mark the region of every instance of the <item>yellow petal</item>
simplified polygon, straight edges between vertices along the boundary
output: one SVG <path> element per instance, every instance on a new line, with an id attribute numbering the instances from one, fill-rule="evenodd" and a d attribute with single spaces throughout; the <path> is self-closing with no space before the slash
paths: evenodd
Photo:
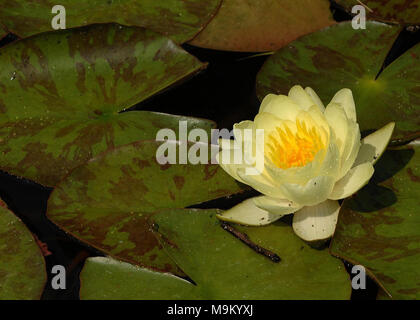
<path id="1" fill-rule="evenodd" d="M 354 162 L 353 166 L 356 166 L 362 163 L 367 162 L 371 162 L 373 165 L 378 160 L 385 150 L 391 138 L 395 126 L 395 122 L 390 122 L 385 126 L 362 139 L 360 148 L 356 159 Z"/>
<path id="2" fill-rule="evenodd" d="M 321 164 L 320 169 L 317 175 L 322 175 L 331 176 L 335 178 L 337 181 L 336 176 L 338 175 L 340 168 L 340 156 L 338 147 L 335 141 L 335 138 L 333 134 L 331 134 L 330 141 L 326 154 Z"/>
<path id="3" fill-rule="evenodd" d="M 264 144 L 257 144 L 257 147 L 260 153 L 263 154 L 265 153 L 265 142 L 269 141 L 269 135 L 276 131 L 276 128 L 283 126 L 284 124 L 288 124 L 292 129 L 295 123 L 289 120 L 283 120 L 277 117 L 270 113 L 263 112 L 258 114 L 255 118 L 254 122 L 254 126 L 256 130 L 260 129 L 264 130 Z"/>
<path id="4" fill-rule="evenodd" d="M 278 95 L 268 94 L 264 99 L 260 106 L 259 113 L 269 113 L 283 120 L 288 120 L 295 121 L 297 115 L 302 109 L 300 106 L 287 96 L 282 95 Z"/>
<path id="5" fill-rule="evenodd" d="M 347 116 L 347 118 L 355 122 L 356 122 L 356 111 L 354 99 L 352 93 L 353 92 L 349 89 L 346 88 L 339 90 L 334 96 L 330 102 L 333 103 L 341 104 Z"/>
<path id="6" fill-rule="evenodd" d="M 250 226 L 261 226 L 269 224 L 277 220 L 283 216 L 281 215 L 275 215 L 257 207 L 254 202 L 254 198 L 250 198 L 228 210 L 223 212 L 222 214 L 218 214 L 217 217 L 221 220 L 234 223 Z"/>
<path id="7" fill-rule="evenodd" d="M 348 172 L 352 166 L 359 152 L 360 146 L 361 145 L 360 140 L 360 134 L 359 125 L 354 122 L 350 122 L 348 128 L 348 132 L 341 157 L 341 164 L 340 171 L 337 177 L 337 180 L 341 179 Z"/>
<path id="8" fill-rule="evenodd" d="M 253 175 L 247 174 L 244 168 L 240 168 L 242 169 L 237 170 L 237 173 L 241 179 L 246 184 L 265 195 L 275 198 L 281 198 L 279 199 L 285 198 L 284 194 L 282 193 L 280 189 L 270 177 L 263 173 L 259 175 Z"/>
<path id="9" fill-rule="evenodd" d="M 293 184 L 287 183 L 281 185 L 281 189 L 286 198 L 302 205 L 308 206 L 312 206 L 317 204 L 326 200 L 331 193 L 335 181 L 334 177 L 330 176 L 317 176 L 309 181 L 306 185 Z"/>
<path id="10" fill-rule="evenodd" d="M 370 162 L 366 162 L 355 167 L 350 170 L 343 178 L 336 182 L 332 191 L 328 198 L 335 200 L 342 199 L 348 197 L 356 192 L 368 183 L 374 172 L 374 168 Z"/>
<path id="11" fill-rule="evenodd" d="M 235 150 L 233 146 L 235 141 L 226 139 L 219 139 L 219 145 L 224 148 L 216 155 L 216 159 L 218 163 L 226 173 L 227 173 L 235 179 L 243 183 L 244 182 L 237 173 L 238 168 L 242 168 L 246 165 L 238 163 L 235 163 L 235 159 L 234 156 Z"/>
<path id="12" fill-rule="evenodd" d="M 264 112 L 257 114 L 254 121 L 254 125 L 255 129 L 264 129 L 265 131 L 265 135 L 267 135 L 277 127 L 283 123 L 282 119 L 281 119 L 270 113 Z"/>
<path id="13" fill-rule="evenodd" d="M 329 126 L 324 114 L 325 111 L 325 107 L 323 111 L 320 111 L 319 107 L 315 106 L 311 106 L 307 111 L 307 112 L 309 115 L 317 125 L 323 128 L 327 131 L 328 131 Z"/>
<path id="14" fill-rule="evenodd" d="M 279 97 L 279 95 L 273 94 L 269 93 L 271 94 L 267 94 L 263 99 L 260 105 L 259 112 L 259 113 L 264 111 L 265 107 L 275 100 Z"/>
<path id="15" fill-rule="evenodd" d="M 294 101 L 304 110 L 308 110 L 312 105 L 316 105 L 316 104 L 311 97 L 301 86 L 297 85 L 291 88 L 288 94 L 289 97 Z"/>
<path id="16" fill-rule="evenodd" d="M 308 87 L 306 87 L 305 90 L 308 95 L 312 98 L 312 100 L 321 112 L 323 112 L 325 111 L 325 107 L 321 100 L 314 90 L 312 88 Z"/>
<path id="17" fill-rule="evenodd" d="M 341 105 L 334 103 L 330 103 L 326 108 L 325 112 L 325 116 L 327 120 L 329 125 L 334 132 L 340 151 L 340 155 L 342 155 L 347 137 L 348 131 L 348 120 L 345 112 Z"/>
<path id="18" fill-rule="evenodd" d="M 268 158 L 265 163 L 265 167 L 267 174 L 271 177 L 273 181 L 277 182 L 279 185 L 286 182 L 291 183 L 301 184 L 305 184 L 311 179 L 316 176 L 320 169 L 321 164 L 318 159 L 322 157 L 321 152 L 315 156 L 314 160 L 301 167 L 292 167 L 285 169 L 279 168 L 272 163 Z"/>
<path id="19" fill-rule="evenodd" d="M 237 123 L 233 125 L 234 130 L 241 130 L 241 131 L 245 129 L 251 129 L 251 131 L 254 127 L 254 125 L 253 121 L 247 120 Z"/>
<path id="20" fill-rule="evenodd" d="M 305 241 L 316 241 L 328 239 L 333 236 L 336 226 L 340 207 L 337 201 L 327 200 L 317 205 L 308 207 L 304 207 L 295 213 L 293 217 L 293 228 L 296 234 Z"/>
<path id="21" fill-rule="evenodd" d="M 278 199 L 266 196 L 260 196 L 253 198 L 256 206 L 273 214 L 284 215 L 289 214 L 295 212 L 303 207 L 289 200 L 282 199 Z"/>

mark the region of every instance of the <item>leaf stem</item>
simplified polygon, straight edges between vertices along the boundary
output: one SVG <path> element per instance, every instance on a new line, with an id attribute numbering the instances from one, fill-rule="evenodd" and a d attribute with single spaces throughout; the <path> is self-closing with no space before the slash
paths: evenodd
<path id="1" fill-rule="evenodd" d="M 236 229 L 226 222 L 222 221 L 224 222 L 221 222 L 221 227 L 240 240 L 256 252 L 268 258 L 273 262 L 278 263 L 281 261 L 281 258 L 275 253 L 256 244 L 250 240 L 247 234 L 243 233 Z"/>

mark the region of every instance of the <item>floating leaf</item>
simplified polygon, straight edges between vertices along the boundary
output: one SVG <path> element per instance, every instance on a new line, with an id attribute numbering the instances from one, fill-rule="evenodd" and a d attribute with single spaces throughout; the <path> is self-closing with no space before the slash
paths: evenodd
<path id="1" fill-rule="evenodd" d="M 160 143 L 153 141 L 141 141 L 112 150 L 102 155 L 83 166 L 74 170 L 52 193 L 48 203 L 47 215 L 55 223 L 78 238 L 119 259 L 165 271 L 179 272 L 171 263 L 166 254 L 162 254 L 160 246 L 151 232 L 146 219 L 159 208 L 181 208 L 240 192 L 242 188 L 217 165 L 167 164 L 161 165 L 156 160 L 156 153 Z M 177 155 L 182 151 L 177 150 Z"/>
<path id="2" fill-rule="evenodd" d="M 45 268 L 45 263 L 41 252 L 32 235 L 20 219 L 7 209 L 6 205 L 0 198 L 0 300 L 15 300 L 38 299 L 40 298 L 47 278 Z"/>
<path id="3" fill-rule="evenodd" d="M 159 128 L 177 128 L 180 117 L 148 112 L 119 112 L 172 85 L 203 68 L 203 64 L 169 40 L 155 33 L 138 28 L 129 28 L 116 25 L 96 25 L 89 27 L 43 34 L 15 42 L 0 50 L 0 164 L 0 168 L 15 175 L 31 179 L 42 184 L 53 186 L 74 168 L 101 152 L 117 146 L 143 139 L 154 139 Z M 190 126 L 211 126 L 210 122 L 190 118 Z"/>
<path id="4" fill-rule="evenodd" d="M 365 11 L 368 18 L 388 22 L 408 24 L 418 24 L 420 21 L 420 5 L 417 1 L 395 0 L 389 0 L 385 1 L 381 0 L 363 0 L 362 2 L 365 6 L 366 10 Z M 334 0 L 345 8 L 347 12 L 351 13 L 352 9 L 355 5 L 361 5 L 361 2 L 356 0 Z"/>
<path id="5" fill-rule="evenodd" d="M 283 222 L 277 222 L 269 226 L 256 228 L 244 226 L 241 231 L 246 232 L 252 241 L 279 254 L 283 260 L 279 263 L 274 263 L 267 258 L 258 254 L 243 243 L 221 228 L 220 223 L 215 216 L 217 210 L 178 209 L 166 211 L 153 216 L 154 225 L 167 251 L 196 284 L 165 274 L 156 273 L 127 264 L 103 258 L 92 258 L 88 260 L 81 274 L 81 299 L 247 299 L 349 299 L 351 291 L 349 278 L 341 261 L 330 256 L 327 250 L 315 250 L 294 235 L 292 228 Z"/>
<path id="6" fill-rule="evenodd" d="M 63 0 L 58 3 L 52 3 L 46 0 L 15 0 L 9 1 L 1 0 L 0 5 L 0 19 L 9 30 L 20 37 L 27 37 L 31 35 L 52 30 L 52 20 L 58 13 L 52 13 L 52 8 L 57 4 L 64 6 L 66 13 L 66 28 L 71 28 L 101 23 L 118 23 L 123 25 L 144 27 L 168 36 L 176 42 L 181 43 L 193 38 L 208 22 L 214 15 L 219 7 L 221 0 L 121 0 L 117 1 L 111 0 L 106 1 L 100 0 Z"/>
<path id="7" fill-rule="evenodd" d="M 380 71 L 386 56 L 399 33 L 400 28 L 378 23 L 368 22 L 365 30 L 354 30 L 349 22 L 345 22 L 301 38 L 281 49 L 268 59 L 257 76 L 257 93 L 261 100 L 267 93 L 286 94 L 291 87 L 296 84 L 312 87 L 318 94 L 324 103 L 328 103 L 337 91 L 342 88 L 351 88 L 356 104 L 358 122 L 362 130 L 378 129 L 392 121 L 396 121 L 396 127 L 394 131 L 394 138 L 400 138 L 406 136 L 420 133 L 420 92 L 418 84 L 420 80 L 420 45 L 414 46 L 389 65 L 377 76 Z"/>
<path id="8" fill-rule="evenodd" d="M 337 227 L 331 246 L 331 253 L 355 264 L 360 264 L 366 267 L 373 276 L 388 292 L 394 299 L 420 299 L 420 217 L 418 209 L 420 205 L 419 197 L 420 185 L 420 149 L 416 147 L 404 147 L 400 149 L 387 150 L 375 166 L 375 174 L 372 182 L 364 188 L 352 199 L 346 201 L 341 210 Z"/>
<path id="9" fill-rule="evenodd" d="M 221 50 L 244 51 L 265 51 L 276 50 L 299 37 L 335 23 L 329 9 L 330 3 L 326 0 L 288 0 L 284 1 L 270 0 L 251 1 L 235 0 L 224 0 L 218 13 L 205 29 L 189 43 L 201 47 Z"/>
<path id="10" fill-rule="evenodd" d="M 110 258 L 102 257 L 94 257 L 86 260 L 81 276 L 81 299 L 99 299 L 110 300 L 114 299 L 121 300 L 145 299 L 152 300 L 186 299 L 190 300 L 197 299 L 195 286 L 187 281 L 168 273 L 155 272 L 124 262 Z"/>

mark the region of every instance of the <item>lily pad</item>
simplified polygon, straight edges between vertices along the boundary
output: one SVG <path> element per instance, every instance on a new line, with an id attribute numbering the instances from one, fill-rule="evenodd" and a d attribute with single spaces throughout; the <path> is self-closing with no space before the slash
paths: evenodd
<path id="1" fill-rule="evenodd" d="M 172 41 L 153 32 L 138 28 L 129 28 L 111 24 L 94 26 L 43 34 L 12 43 L 0 50 L 0 165 L 0 169 L 15 175 L 24 177 L 45 185 L 54 186 L 73 169 L 99 153 L 114 147 L 143 139 L 154 139 L 159 128 L 177 128 L 179 120 L 186 119 L 169 115 L 146 112 L 120 112 L 201 70 L 205 65 L 176 45 Z M 214 126 L 208 121 L 190 119 L 191 126 Z"/>
<path id="2" fill-rule="evenodd" d="M 81 274 L 81 290 L 80 295 L 82 299 L 236 299 L 348 299 L 351 292 L 349 277 L 341 261 L 330 256 L 327 250 L 315 250 L 294 235 L 292 228 L 283 222 L 277 222 L 269 226 L 257 228 L 243 227 L 241 231 L 246 232 L 252 241 L 279 254 L 283 260 L 279 263 L 274 263 L 267 258 L 258 254 L 223 229 L 215 216 L 218 210 L 179 209 L 166 211 L 153 216 L 153 226 L 167 251 L 170 255 L 196 284 L 196 286 L 182 279 L 165 274 L 157 273 L 105 258 L 89 258 Z"/>
<path id="3" fill-rule="evenodd" d="M 390 122 L 395 121 L 396 125 L 393 138 L 401 138 L 420 134 L 420 93 L 418 85 L 420 81 L 420 43 L 410 49 L 390 64 L 379 74 L 386 56 L 393 44 L 400 31 L 399 27 L 373 22 L 367 22 L 366 30 L 354 30 L 349 22 L 344 22 L 315 33 L 305 36 L 278 51 L 267 60 L 257 76 L 257 92 L 260 99 L 269 93 L 287 94 L 289 88 L 296 84 L 312 87 L 326 105 L 338 90 L 345 88 L 351 88 L 356 103 L 357 117 L 361 130 L 367 130 L 378 129 Z"/>
<path id="4" fill-rule="evenodd" d="M 20 219 L 15 216 L 11 211 L 7 209 L 6 205 L 0 198 L 0 300 L 28 300 L 40 298 L 47 278 L 44 259 L 40 249 L 36 243 L 32 235 Z"/>
<path id="5" fill-rule="evenodd" d="M 163 251 L 152 233 L 147 220 L 152 213 L 161 208 L 183 208 L 203 202 L 237 193 L 244 189 L 217 165 L 211 164 L 159 164 L 156 159 L 156 152 L 162 143 L 154 141 L 140 141 L 110 151 L 90 161 L 85 165 L 74 170 L 52 193 L 48 202 L 47 216 L 55 223 L 71 234 L 108 254 L 125 261 L 163 271 L 180 272 Z M 174 142 L 176 149 L 181 147 Z M 177 150 L 177 155 L 182 151 Z"/>
<path id="6" fill-rule="evenodd" d="M 221 0 L 112 0 L 105 1 L 101 0 L 63 0 L 57 3 L 45 0 L 14 0 L 7 2 L 3 1 L 0 5 L 0 19 L 8 30 L 22 38 L 35 34 L 52 30 L 52 18 L 58 14 L 52 12 L 52 8 L 57 4 L 64 6 L 66 13 L 66 28 L 71 28 L 102 23 L 118 23 L 123 25 L 143 27 L 168 36 L 179 44 L 191 39 L 203 28 L 214 15 L 219 7 Z"/>
<path id="7" fill-rule="evenodd" d="M 366 14 L 368 18 L 388 22 L 406 24 L 418 24 L 420 21 L 420 3 L 416 1 L 396 0 L 389 0 L 385 1 L 381 0 L 363 0 L 366 10 Z M 356 0 L 334 0 L 339 4 L 345 8 L 350 14 L 354 5 L 360 5 L 360 2 Z"/>
<path id="8" fill-rule="evenodd" d="M 218 13 L 208 25 L 190 44 L 201 47 L 220 50 L 243 51 L 268 51 L 277 49 L 305 34 L 310 33 L 335 23 L 333 19 L 329 8 L 330 4 L 328 0 L 285 0 L 281 1 L 273 0 L 247 1 L 239 0 L 224 0 Z"/>
<path id="9" fill-rule="evenodd" d="M 331 247 L 331 253 L 355 264 L 362 264 L 387 292 L 395 299 L 420 299 L 420 217 L 418 210 L 420 203 L 419 199 L 420 183 L 420 147 L 406 147 L 386 151 L 376 165 L 373 180 L 352 199 L 346 200 L 341 210 L 338 223 Z"/>
<path id="10" fill-rule="evenodd" d="M 197 299 L 195 286 L 188 281 L 168 273 L 155 272 L 129 263 L 105 257 L 95 257 L 86 259 L 85 264 L 80 276 L 81 283 L 80 298 L 87 300 L 139 300 L 143 299 L 154 300 L 168 300 L 185 299 L 192 300 Z"/>

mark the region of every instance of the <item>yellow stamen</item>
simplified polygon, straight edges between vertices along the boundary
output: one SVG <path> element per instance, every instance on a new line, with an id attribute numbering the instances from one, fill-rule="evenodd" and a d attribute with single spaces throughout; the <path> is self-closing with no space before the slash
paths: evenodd
<path id="1" fill-rule="evenodd" d="M 313 160 L 315 156 L 320 150 L 325 149 L 325 144 L 321 134 L 317 127 L 315 126 L 308 128 L 307 124 L 303 121 L 296 120 L 296 131 L 294 134 L 287 124 L 285 124 L 281 127 L 276 127 L 275 131 L 269 135 L 267 144 L 268 150 L 268 154 L 275 165 L 280 168 L 285 169 L 292 167 L 299 167 L 304 166 Z"/>

